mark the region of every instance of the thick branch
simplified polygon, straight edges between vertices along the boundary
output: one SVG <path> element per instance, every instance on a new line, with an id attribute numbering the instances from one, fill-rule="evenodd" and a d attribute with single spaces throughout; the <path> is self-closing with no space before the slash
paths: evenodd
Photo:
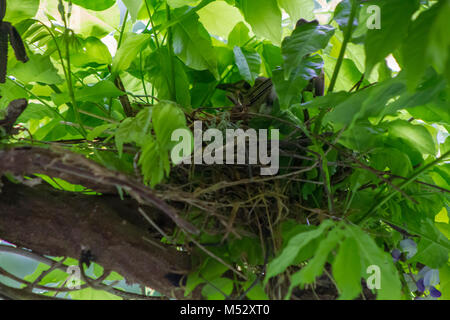
<path id="1" fill-rule="evenodd" d="M 190 270 L 189 256 L 170 247 L 165 247 L 156 241 L 148 241 L 151 237 L 146 229 L 146 225 L 137 214 L 138 203 L 131 200 L 122 200 L 114 196 L 93 196 L 57 191 L 46 185 L 42 185 L 32 188 L 7 182 L 5 178 L 0 197 L 0 238 L 43 255 L 58 256 L 80 257 L 82 249 L 89 249 L 95 257 L 95 261 L 108 270 L 113 270 L 121 274 L 129 281 L 148 286 L 170 297 L 183 298 L 183 291 L 173 280 L 176 275 L 186 274 Z"/>

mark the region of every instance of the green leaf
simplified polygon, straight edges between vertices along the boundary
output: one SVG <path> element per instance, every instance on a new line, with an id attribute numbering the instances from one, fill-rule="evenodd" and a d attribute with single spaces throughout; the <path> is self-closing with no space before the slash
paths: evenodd
<path id="1" fill-rule="evenodd" d="M 112 64 L 112 68 L 111 73 L 115 74 L 119 73 L 128 69 L 133 61 L 137 58 L 136 57 L 146 43 L 150 40 L 150 35 L 146 34 L 127 33 L 122 44 L 118 50 L 113 60 Z"/>
<path id="2" fill-rule="evenodd" d="M 202 290 L 202 295 L 206 297 L 208 301 L 209 300 L 224 300 L 230 295 L 233 290 L 233 282 L 231 279 L 225 278 L 218 278 L 213 280 L 209 283 L 204 286 Z"/>
<path id="3" fill-rule="evenodd" d="M 335 91 L 348 91 L 361 79 L 362 73 L 358 69 L 356 65 L 353 60 L 344 58 L 340 69 L 335 87 Z M 330 80 L 331 78 L 337 61 L 338 60 L 326 54 L 324 54 L 323 57 L 325 64 L 325 69 L 324 67 L 325 74 Z"/>
<path id="4" fill-rule="evenodd" d="M 191 99 L 189 89 L 189 82 L 186 73 L 182 64 L 176 57 L 172 57 L 174 72 L 172 76 L 170 58 L 167 48 L 163 47 L 150 54 L 146 62 L 146 68 L 151 82 L 158 94 L 158 99 L 169 100 L 174 100 L 184 107 L 189 107 L 191 104 Z"/>
<path id="5" fill-rule="evenodd" d="M 122 298 L 118 296 L 112 294 L 106 291 L 102 290 L 96 290 L 91 288 L 87 288 L 81 290 L 70 292 L 70 297 L 71 295 L 72 299 L 79 300 L 122 300 Z"/>
<path id="6" fill-rule="evenodd" d="M 348 300 L 356 298 L 362 289 L 361 284 L 361 264 L 358 245 L 355 239 L 349 236 L 341 245 L 332 265 L 333 276 L 340 290 L 340 295 L 339 299 L 343 299 Z"/>
<path id="7" fill-rule="evenodd" d="M 281 273 L 286 270 L 286 268 L 290 266 L 295 259 L 299 252 L 312 241 L 320 236 L 335 224 L 330 220 L 325 220 L 318 228 L 311 231 L 303 232 L 295 236 L 290 239 L 288 244 L 276 258 L 268 264 L 266 277 L 265 280 L 265 284 L 272 277 L 277 275 Z"/>
<path id="8" fill-rule="evenodd" d="M 422 12 L 418 18 L 412 22 L 407 38 L 404 41 L 401 50 L 404 66 L 408 81 L 408 86 L 413 89 L 418 83 L 421 77 L 423 76 L 427 66 L 427 59 L 428 44 L 430 40 L 432 27 L 437 15 L 439 14 L 439 5 L 435 5 L 428 10 Z"/>
<path id="9" fill-rule="evenodd" d="M 409 220 L 405 229 L 412 234 L 418 235 L 422 238 L 418 244 L 418 251 L 416 255 L 409 260 L 412 262 L 420 262 L 432 268 L 440 268 L 448 261 L 450 249 L 450 240 L 442 234 L 431 219 L 426 219 L 415 222 Z"/>
<path id="10" fill-rule="evenodd" d="M 228 39 L 228 44 L 229 46 L 234 48 L 235 46 L 242 47 L 247 43 L 250 39 L 249 33 L 250 31 L 247 26 L 242 21 L 235 25 L 235 26 L 229 34 Z"/>
<path id="11" fill-rule="evenodd" d="M 142 7 L 143 3 L 143 1 L 141 0 L 122 0 L 123 4 L 124 3 L 128 10 L 130 15 L 133 22 L 137 20 L 140 9 Z"/>
<path id="12" fill-rule="evenodd" d="M 39 82 L 47 84 L 60 84 L 63 80 L 59 75 L 57 70 L 52 63 L 49 56 L 37 55 L 32 55 L 27 63 L 23 64 L 22 63 L 18 64 L 9 71 L 15 77 L 24 83 Z"/>
<path id="13" fill-rule="evenodd" d="M 441 300 L 450 300 L 450 265 L 448 264 L 439 269 L 440 285 L 440 290 L 442 293 Z"/>
<path id="14" fill-rule="evenodd" d="M 91 130 L 87 136 L 88 141 L 89 140 L 92 140 L 100 136 L 103 132 L 107 130 L 115 127 L 115 125 L 110 123 L 102 125 L 98 126 L 97 126 L 92 130 Z"/>
<path id="15" fill-rule="evenodd" d="M 94 0 L 96 1 L 88 0 L 71 0 L 72 3 L 80 6 L 87 9 L 97 11 L 102 11 L 107 9 L 115 5 L 116 1 L 117 0 Z"/>
<path id="16" fill-rule="evenodd" d="M 366 274 L 367 267 L 372 266 L 380 267 L 380 289 L 375 289 L 377 294 L 377 299 L 382 300 L 396 300 L 401 298 L 401 284 L 398 273 L 394 265 L 391 255 L 385 252 L 380 248 L 379 248 L 374 240 L 356 225 L 347 225 L 348 235 L 355 239 L 361 258 L 362 275 L 367 279 L 370 274 Z"/>
<path id="17" fill-rule="evenodd" d="M 100 65 L 111 64 L 112 60 L 111 54 L 108 48 L 102 41 L 95 37 L 89 37 L 83 41 L 83 48 L 71 56 L 71 61 L 74 65 L 82 67 L 89 65 L 94 65 L 92 66 Z"/>
<path id="18" fill-rule="evenodd" d="M 278 0 L 279 6 L 285 10 L 289 15 L 291 19 L 291 24 L 295 25 L 298 20 L 302 18 L 306 20 L 313 20 L 315 16 L 313 11 L 314 9 L 314 0 Z"/>
<path id="19" fill-rule="evenodd" d="M 205 6 L 196 13 L 199 15 L 199 20 L 208 31 L 209 33 L 220 37 L 226 40 L 235 25 L 245 20 L 239 10 L 235 7 L 230 5 L 224 1 L 214 1 Z"/>
<path id="20" fill-rule="evenodd" d="M 376 64 L 382 60 L 400 46 L 400 45 L 407 35 L 408 28 L 413 14 L 418 8 L 419 1 L 415 0 L 403 1 L 405 0 L 382 0 L 376 1 L 376 5 L 380 7 L 380 11 L 381 29 L 369 29 L 365 40 L 366 62 L 366 74 L 369 75 Z"/>
<path id="21" fill-rule="evenodd" d="M 7 1 L 7 7 L 6 14 L 3 21 L 7 21 L 13 24 L 17 23 L 28 18 L 31 18 L 35 16 L 39 8 L 40 0 L 22 0 L 20 1 Z"/>
<path id="22" fill-rule="evenodd" d="M 47 117 L 51 118 L 55 116 L 55 115 L 48 106 L 41 104 L 30 103 L 25 110 L 20 116 L 17 120 L 18 123 L 23 122 L 21 123 L 27 122 L 30 120 L 41 120 Z"/>
<path id="23" fill-rule="evenodd" d="M 172 103 L 162 102 L 155 106 L 154 105 L 153 114 L 153 120 L 152 120 L 156 137 L 160 144 L 161 148 L 170 150 L 175 143 L 171 141 L 171 137 L 174 130 L 182 128 L 189 130 L 186 126 L 186 119 L 184 113 L 181 108 Z"/>
<path id="24" fill-rule="evenodd" d="M 371 163 L 374 168 L 380 170 L 385 170 L 387 166 L 393 174 L 405 177 L 409 176 L 413 170 L 411 162 L 407 154 L 404 153 L 397 149 L 385 147 L 375 151 L 371 157 Z"/>
<path id="25" fill-rule="evenodd" d="M 171 8 L 177 8 L 185 6 L 194 6 L 201 0 L 167 0 L 167 2 Z"/>
<path id="26" fill-rule="evenodd" d="M 296 103 L 301 103 L 302 92 L 308 85 L 310 80 L 320 75 L 323 64 L 322 58 L 318 55 L 313 55 L 315 56 L 308 57 L 302 60 L 300 64 L 291 74 L 288 80 L 284 79 L 284 69 L 278 69 L 273 71 L 273 83 L 279 99 L 281 109 L 287 109 L 292 105 Z"/>
<path id="27" fill-rule="evenodd" d="M 432 137 L 428 130 L 424 127 L 420 125 L 414 125 L 407 121 L 401 120 L 397 120 L 387 124 L 387 128 L 390 136 L 396 138 L 400 138 L 406 142 L 412 147 L 417 149 L 420 153 L 427 154 L 434 156 L 436 155 L 436 146 Z"/>
<path id="28" fill-rule="evenodd" d="M 209 70 L 217 79 L 219 78 L 217 66 L 217 60 L 209 34 L 198 20 L 198 15 L 196 14 L 184 19 L 177 24 L 172 28 L 173 32 L 173 49 L 175 54 L 189 67 L 196 70 Z"/>
<path id="29" fill-rule="evenodd" d="M 144 179 L 145 182 L 150 184 L 152 188 L 163 180 L 165 174 L 169 174 L 170 169 L 170 165 L 169 158 L 167 152 L 160 148 L 159 141 L 153 140 L 146 143 L 143 147 L 141 156 L 139 160 L 139 165 L 141 166 Z"/>
<path id="30" fill-rule="evenodd" d="M 247 50 L 243 48 L 238 47 L 234 47 L 234 51 L 235 61 L 238 68 L 239 72 L 243 79 L 250 83 L 253 87 L 255 80 L 259 74 L 261 63 L 261 59 L 260 55 L 256 52 Z"/>
<path id="31" fill-rule="evenodd" d="M 289 297 L 291 290 L 301 284 L 309 284 L 314 282 L 316 278 L 322 274 L 326 262 L 331 251 L 338 245 L 345 234 L 344 234 L 342 229 L 336 227 L 327 233 L 326 238 L 321 241 L 312 259 L 308 263 L 308 264 L 299 271 L 292 275 L 290 283 L 290 287 L 288 295 Z"/>
<path id="32" fill-rule="evenodd" d="M 135 143 L 139 146 L 143 146 L 149 140 L 153 140 L 151 135 L 149 131 L 151 127 L 152 109 L 146 108 L 141 111 L 137 114 L 135 118 L 126 118 L 119 126 L 116 131 L 115 136 L 115 141 L 120 157 L 122 156 L 123 148 L 123 144 L 131 142 Z"/>
<path id="33" fill-rule="evenodd" d="M 284 63 L 284 78 L 288 79 L 290 75 L 301 63 L 305 55 L 311 54 L 321 49 L 325 48 L 334 33 L 334 29 L 330 26 L 324 25 L 319 25 L 317 21 L 312 21 L 314 22 L 305 23 L 294 29 L 291 35 L 283 40 L 282 47 L 282 52 Z"/>
<path id="34" fill-rule="evenodd" d="M 258 0 L 241 0 L 241 11 L 242 11 L 246 21 L 250 24 L 255 35 L 269 40 L 276 45 L 280 45 L 282 34 L 282 15 L 277 3 L 277 0 L 266 0 L 262 1 Z"/>
<path id="35" fill-rule="evenodd" d="M 450 14 L 450 1 L 444 0 L 435 5 L 438 6 L 439 13 L 434 20 L 430 32 L 430 41 L 427 47 L 427 53 L 439 73 L 445 73 L 448 81 L 450 81 L 450 38 L 447 31 L 450 30 L 450 21 L 448 18 Z"/>

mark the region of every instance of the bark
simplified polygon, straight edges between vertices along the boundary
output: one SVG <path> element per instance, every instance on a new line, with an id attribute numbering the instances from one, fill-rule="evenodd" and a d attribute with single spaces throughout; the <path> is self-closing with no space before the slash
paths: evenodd
<path id="1" fill-rule="evenodd" d="M 114 195 L 100 196 L 92 196 L 55 190 L 47 185 L 40 185 L 32 188 L 21 184 L 14 184 L 4 179 L 0 199 L 0 238 L 43 255 L 72 257 L 78 259 L 83 249 L 90 250 L 94 257 L 94 261 L 108 270 L 114 270 L 131 282 L 148 286 L 170 297 L 183 298 L 184 293 L 175 280 L 190 270 L 190 256 L 171 247 L 165 247 L 156 241 L 152 242 L 145 221 L 137 214 L 138 203 L 131 199 L 121 200 Z"/>

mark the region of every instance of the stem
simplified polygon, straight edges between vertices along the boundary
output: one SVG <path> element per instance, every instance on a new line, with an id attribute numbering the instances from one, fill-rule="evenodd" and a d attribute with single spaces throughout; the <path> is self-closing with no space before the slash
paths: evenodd
<path id="1" fill-rule="evenodd" d="M 154 25 L 151 12 L 150 11 L 148 4 L 146 0 L 144 0 L 145 6 L 146 4 L 146 9 L 149 16 L 150 23 L 152 30 L 152 31 L 154 35 L 155 41 L 157 48 L 159 48 L 160 47 L 156 31 L 154 28 Z"/>
<path id="2" fill-rule="evenodd" d="M 142 65 L 142 52 L 140 52 L 140 72 L 142 84 L 146 98 L 147 103 L 150 103 L 146 86 L 144 76 Z"/>
<path id="3" fill-rule="evenodd" d="M 170 97 L 172 101 L 176 101 L 175 84 L 175 76 L 173 60 L 173 56 L 172 37 L 172 30 L 169 26 L 167 33 L 168 34 L 167 39 L 167 43 L 169 54 L 169 60 L 168 58 L 169 64 L 169 68 L 171 76 L 172 81 L 172 85 L 170 89 Z M 170 8 L 168 4 L 166 4 L 167 21 L 170 22 L 171 16 L 170 12 Z"/>
<path id="4" fill-rule="evenodd" d="M 391 199 L 401 190 L 417 179 L 421 174 L 442 161 L 446 159 L 450 154 L 449 150 L 440 157 L 436 159 L 432 162 L 426 165 L 420 169 L 406 180 L 398 186 L 397 190 L 394 190 L 391 192 L 379 202 L 370 209 L 369 211 L 356 221 L 357 224 L 361 224 L 363 222 L 371 215 L 383 206 L 387 202 Z"/>
<path id="5" fill-rule="evenodd" d="M 353 30 L 353 22 L 356 16 L 359 6 L 352 0 L 351 7 L 351 12 L 347 24 L 347 28 L 345 31 L 343 42 L 340 51 L 330 83 L 327 93 L 331 93 L 334 89 L 340 69 L 342 65 L 348 43 L 351 38 Z M 316 134 L 318 134 L 322 124 L 322 121 L 327 111 L 327 108 L 322 108 L 315 123 L 314 132 Z"/>
<path id="6" fill-rule="evenodd" d="M 123 37 L 124 32 L 127 22 L 129 11 L 127 10 L 125 14 L 124 21 L 122 25 L 119 37 L 118 44 L 118 48 L 117 46 L 118 50 L 120 48 Z"/>

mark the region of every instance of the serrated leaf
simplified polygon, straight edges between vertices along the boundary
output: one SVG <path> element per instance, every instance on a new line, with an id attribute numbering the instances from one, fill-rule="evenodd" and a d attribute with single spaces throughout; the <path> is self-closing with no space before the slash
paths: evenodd
<path id="1" fill-rule="evenodd" d="M 183 111 L 179 107 L 172 103 L 162 102 L 153 107 L 153 120 L 152 120 L 156 137 L 159 142 L 161 147 L 170 150 L 175 142 L 171 142 L 171 137 L 174 130 L 182 128 L 186 128 L 188 130 L 186 126 L 186 119 Z"/>
<path id="2" fill-rule="evenodd" d="M 139 112 L 135 118 L 126 118 L 118 127 L 115 134 L 115 143 L 120 157 L 122 156 L 124 143 L 128 143 L 132 142 L 137 144 L 139 146 L 143 146 L 147 142 L 153 140 L 152 136 L 151 136 L 149 131 L 151 127 L 152 109 L 146 108 Z"/>
<path id="3" fill-rule="evenodd" d="M 358 246 L 355 239 L 351 237 L 347 237 L 341 245 L 332 265 L 333 276 L 340 290 L 340 295 L 339 299 L 355 299 L 362 290 L 361 283 L 361 264 Z"/>
<path id="4" fill-rule="evenodd" d="M 277 257 L 268 264 L 266 276 L 265 283 L 267 283 L 268 279 L 281 273 L 289 267 L 295 259 L 299 252 L 312 241 L 320 236 L 335 224 L 330 220 L 325 220 L 318 228 L 311 231 L 303 232 L 295 236 L 290 239 L 287 245 Z"/>
<path id="5" fill-rule="evenodd" d="M 290 287 L 288 295 L 289 297 L 291 290 L 301 284 L 309 284 L 314 282 L 316 278 L 322 274 L 326 262 L 330 253 L 339 243 L 344 236 L 343 230 L 337 227 L 328 232 L 327 236 L 320 243 L 312 259 L 308 263 L 308 264 L 299 271 L 292 275 L 290 283 Z"/>
<path id="6" fill-rule="evenodd" d="M 367 278 L 370 275 L 366 273 L 367 267 L 372 266 L 377 266 L 380 270 L 380 288 L 376 290 L 378 300 L 400 299 L 401 295 L 401 283 L 391 255 L 385 252 L 380 248 L 379 248 L 374 240 L 357 226 L 351 225 L 347 225 L 348 234 L 356 240 L 361 257 L 362 275 Z"/>

